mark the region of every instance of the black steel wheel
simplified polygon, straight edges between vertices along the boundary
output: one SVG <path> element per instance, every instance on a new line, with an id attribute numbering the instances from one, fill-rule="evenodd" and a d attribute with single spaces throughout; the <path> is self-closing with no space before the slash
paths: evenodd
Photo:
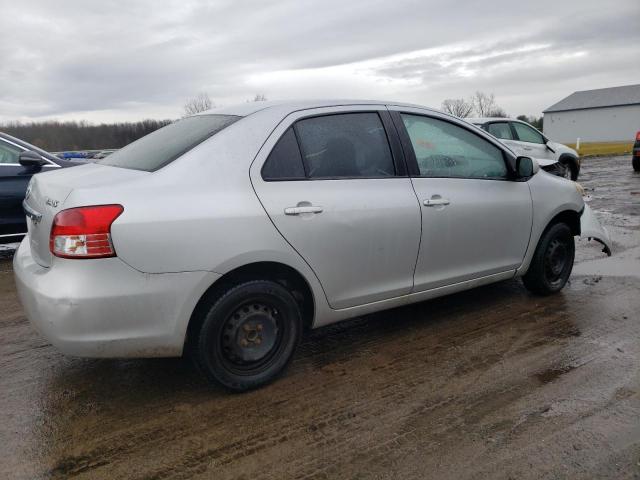
<path id="1" fill-rule="evenodd" d="M 554 237 L 549 243 L 545 252 L 544 253 L 544 269 L 545 281 L 550 285 L 555 285 L 563 280 L 563 279 L 568 267 L 570 266 L 569 244 L 564 238 Z"/>
<path id="2" fill-rule="evenodd" d="M 547 228 L 541 237 L 528 270 L 523 278 L 523 282 L 527 289 L 537 294 L 546 295 L 558 292 L 564 287 L 572 271 L 575 254 L 575 244 L 573 234 L 569 226 L 563 223 L 556 223 Z"/>
<path id="3" fill-rule="evenodd" d="M 300 309 L 292 294 L 280 284 L 271 281 L 257 280 L 243 283 L 229 289 L 206 311 L 198 337 L 195 354 L 198 365 L 209 379 L 233 391 L 244 391 L 261 386 L 273 380 L 282 372 L 289 362 L 299 341 L 302 328 Z"/>

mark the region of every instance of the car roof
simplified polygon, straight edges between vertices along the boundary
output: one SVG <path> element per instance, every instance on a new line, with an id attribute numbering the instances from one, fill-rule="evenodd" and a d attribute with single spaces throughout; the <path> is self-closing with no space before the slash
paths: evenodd
<path id="1" fill-rule="evenodd" d="M 428 110 L 437 111 L 437 110 L 420 105 L 400 102 L 373 100 L 351 99 L 332 99 L 326 100 L 306 99 L 300 100 L 268 101 L 250 102 L 222 107 L 201 112 L 195 115 L 206 115 L 215 114 L 245 116 L 267 109 L 276 108 L 291 112 L 307 109 L 338 106 L 365 105 L 384 105 L 403 106 Z"/>

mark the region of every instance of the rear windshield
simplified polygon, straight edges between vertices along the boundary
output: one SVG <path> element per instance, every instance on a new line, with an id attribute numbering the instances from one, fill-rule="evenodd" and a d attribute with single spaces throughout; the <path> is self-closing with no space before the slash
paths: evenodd
<path id="1" fill-rule="evenodd" d="M 199 115 L 182 119 L 153 132 L 117 151 L 96 163 L 118 167 L 146 171 L 155 171 L 165 166 L 202 142 L 240 119 L 242 117 L 230 115 Z"/>

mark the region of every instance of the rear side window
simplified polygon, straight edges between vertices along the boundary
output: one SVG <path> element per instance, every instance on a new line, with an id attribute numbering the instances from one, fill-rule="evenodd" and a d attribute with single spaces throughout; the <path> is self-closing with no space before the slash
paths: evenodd
<path id="1" fill-rule="evenodd" d="M 496 137 L 500 139 L 505 139 L 512 140 L 513 136 L 510 128 L 508 122 L 499 122 L 497 123 L 492 123 L 487 126 L 487 131 Z"/>
<path id="2" fill-rule="evenodd" d="M 269 155 L 262 169 L 262 177 L 266 180 L 286 180 L 305 179 L 305 174 L 302 159 L 296 138 L 292 127 L 291 126 L 278 141 Z"/>
<path id="3" fill-rule="evenodd" d="M 395 175 L 395 169 L 389 143 L 381 119 L 376 112 L 327 115 L 300 120 L 295 125 L 305 166 L 309 178 L 366 178 L 389 177 Z"/>
<path id="4" fill-rule="evenodd" d="M 97 163 L 124 168 L 147 171 L 155 171 L 167 165 L 208 138 L 240 119 L 241 117 L 229 115 L 199 115 L 183 119 L 166 126 L 128 145 Z"/>

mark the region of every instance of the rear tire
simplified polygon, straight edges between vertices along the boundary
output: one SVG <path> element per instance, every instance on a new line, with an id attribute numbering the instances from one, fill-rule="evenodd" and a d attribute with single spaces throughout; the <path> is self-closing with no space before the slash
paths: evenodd
<path id="1" fill-rule="evenodd" d="M 632 164 L 634 171 L 639 172 L 640 172 L 640 156 L 635 156 L 633 157 L 632 158 Z"/>
<path id="2" fill-rule="evenodd" d="M 199 370 L 210 380 L 232 391 L 241 392 L 262 386 L 274 380 L 288 365 L 299 342 L 302 330 L 302 320 L 299 307 L 291 293 L 278 283 L 265 280 L 256 280 L 246 282 L 230 288 L 219 297 L 211 307 L 200 312 L 202 325 L 193 345 L 192 353 Z"/>
<path id="3" fill-rule="evenodd" d="M 566 283 L 571 273 L 575 255 L 575 246 L 573 233 L 568 225 L 564 223 L 556 223 L 547 228 L 541 237 L 527 272 L 523 277 L 523 282 L 526 288 L 537 295 L 548 295 L 560 291 Z"/>

